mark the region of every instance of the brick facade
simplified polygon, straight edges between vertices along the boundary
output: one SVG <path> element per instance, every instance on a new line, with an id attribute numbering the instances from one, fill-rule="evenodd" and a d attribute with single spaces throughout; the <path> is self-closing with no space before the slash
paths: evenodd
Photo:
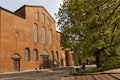
<path id="1" fill-rule="evenodd" d="M 22 7 L 15 12 L 12 12 L 1 7 L 0 10 L 0 73 L 17 71 L 32 70 L 34 70 L 40 68 L 46 68 L 59 67 L 66 66 L 65 52 L 60 46 L 60 35 L 57 31 L 56 33 L 56 28 L 55 21 L 46 10 L 44 7 L 40 6 L 32 6 L 26 5 Z M 34 42 L 33 25 L 36 24 L 38 28 L 38 41 L 36 42 Z M 44 27 L 46 31 L 46 43 L 43 43 L 42 40 L 42 27 Z M 30 60 L 26 61 L 25 60 L 25 49 L 29 49 L 30 56 Z M 49 30 L 53 31 L 52 32 L 52 46 L 50 45 L 49 36 Z M 34 58 L 34 50 L 37 50 L 38 54 L 38 60 L 35 61 Z M 45 16 L 45 23 L 42 22 L 42 14 L 46 15 Z M 36 18 L 36 13 L 40 14 L 39 15 L 38 20 Z M 46 55 L 42 54 L 42 51 L 46 51 L 47 53 Z M 54 53 L 54 61 L 53 61 L 52 57 L 53 59 L 52 53 Z M 50 25 L 48 25 L 48 18 L 50 22 Z M 57 57 L 57 53 L 58 55 L 58 60 Z"/>

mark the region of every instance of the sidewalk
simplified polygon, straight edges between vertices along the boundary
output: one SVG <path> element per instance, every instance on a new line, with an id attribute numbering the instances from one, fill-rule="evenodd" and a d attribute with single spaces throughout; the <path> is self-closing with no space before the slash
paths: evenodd
<path id="1" fill-rule="evenodd" d="M 101 72 L 102 73 L 120 73 L 120 68 L 116 69 L 113 69 Z"/>

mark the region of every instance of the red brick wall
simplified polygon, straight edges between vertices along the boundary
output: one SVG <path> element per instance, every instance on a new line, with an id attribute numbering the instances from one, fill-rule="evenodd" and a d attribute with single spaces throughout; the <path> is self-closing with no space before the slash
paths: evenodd
<path id="1" fill-rule="evenodd" d="M 66 63 L 66 66 L 74 66 L 73 56 L 72 58 L 73 51 L 69 50 L 71 49 L 66 49 L 65 52 L 66 61 L 65 59 Z"/>
<path id="2" fill-rule="evenodd" d="M 62 56 L 62 57 L 65 61 L 65 59 L 64 51 L 62 51 L 62 49 L 59 44 L 60 42 L 60 40 L 57 34 L 55 26 L 55 21 L 53 19 L 46 10 L 42 7 L 36 7 L 26 6 L 24 10 L 20 10 L 24 12 L 25 9 L 25 18 L 20 18 L 22 17 L 17 16 L 13 13 L 2 9 L 1 12 L 1 26 L 0 28 L 1 32 L 0 45 L 1 43 L 0 61 L 1 65 L 0 66 L 0 72 L 12 72 L 13 70 L 13 60 L 11 59 L 12 57 L 15 53 L 19 54 L 21 58 L 20 61 L 20 69 L 21 71 L 26 70 L 35 70 L 35 68 L 38 68 L 41 63 L 41 59 L 42 59 L 40 55 L 41 55 L 41 51 L 45 49 L 46 50 L 48 51 L 49 57 L 50 59 L 51 57 L 51 51 L 54 51 L 52 52 L 56 53 L 56 50 L 59 54 L 59 59 Z M 38 43 L 34 43 L 33 38 L 33 25 L 34 23 L 38 25 L 38 34 L 39 38 Z M 41 35 L 43 25 L 46 29 L 46 35 L 47 43 L 44 45 L 43 46 L 42 39 L 42 35 Z M 24 61 L 24 58 L 25 48 L 29 48 L 30 50 L 30 61 Z M 42 23 L 41 14 L 44 13 L 45 15 L 45 20 L 46 22 L 48 17 L 49 18 L 51 23 L 50 27 L 49 25 L 48 27 L 47 22 L 44 24 Z M 50 48 L 49 41 L 49 30 L 52 30 L 53 34 L 53 46 L 51 47 Z M 34 61 L 33 58 L 33 50 L 36 49 L 38 50 L 38 61 Z M 37 21 L 35 16 L 37 11 L 39 11 L 39 20 Z M 16 37 L 14 36 L 15 32 L 18 32 L 18 36 Z M 19 11 L 15 13 L 19 13 L 21 14 L 23 13 Z M 64 60 L 64 65 L 65 67 L 65 62 Z M 55 53 L 55 58 L 56 58 L 56 54 Z M 57 62 L 60 63 L 60 62 L 60 60 Z M 58 67 L 62 65 L 60 64 L 59 65 Z"/>

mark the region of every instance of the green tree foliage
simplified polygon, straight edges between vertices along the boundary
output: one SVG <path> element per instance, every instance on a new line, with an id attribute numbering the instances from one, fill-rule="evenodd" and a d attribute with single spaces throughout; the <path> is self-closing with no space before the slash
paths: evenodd
<path id="1" fill-rule="evenodd" d="M 74 46 L 79 46 L 77 45 L 78 43 L 80 48 L 78 49 L 84 51 L 82 52 L 88 55 L 94 55 L 96 59 L 97 68 L 101 66 L 100 62 L 100 58 L 105 56 L 106 60 L 108 56 L 113 56 L 117 54 L 119 50 L 120 36 L 120 0 L 64 0 L 63 3 L 59 9 L 59 11 L 57 15 L 58 21 L 58 27 L 60 28 L 61 32 L 61 45 L 65 47 L 69 47 L 74 50 L 78 48 L 74 47 Z"/>

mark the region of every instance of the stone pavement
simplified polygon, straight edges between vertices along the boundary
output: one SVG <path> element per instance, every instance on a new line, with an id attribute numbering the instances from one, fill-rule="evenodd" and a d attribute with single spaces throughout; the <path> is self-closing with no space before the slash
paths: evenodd
<path id="1" fill-rule="evenodd" d="M 89 74 L 78 76 L 62 77 L 60 80 L 120 80 L 120 68 L 117 69 L 114 69 L 101 72 L 93 74 Z"/>
<path id="2" fill-rule="evenodd" d="M 75 76 L 67 77 L 63 77 L 59 80 L 120 80 L 120 74 L 116 73 L 118 74 L 91 74 L 87 75 Z"/>
<path id="3" fill-rule="evenodd" d="M 57 69 L 53 71 L 51 70 L 45 71 L 47 70 L 42 71 L 38 71 L 28 72 L 15 74 L 9 75 L 2 75 L 1 73 L 0 78 L 0 80 L 120 80 L 120 68 L 118 69 L 114 69 L 106 71 L 101 72 L 99 73 L 93 74 L 89 74 L 77 76 L 73 76 L 69 74 L 69 70 L 67 69 L 59 69 L 61 70 Z"/>
<path id="4" fill-rule="evenodd" d="M 65 76 L 69 76 L 69 72 L 68 69 L 64 69 L 66 70 L 62 70 L 50 71 L 34 71 L 30 72 L 20 73 L 12 74 L 0 75 L 0 80 L 60 80 L 60 78 Z"/>
<path id="5" fill-rule="evenodd" d="M 116 69 L 113 69 L 101 72 L 104 73 L 120 73 L 120 68 Z"/>

